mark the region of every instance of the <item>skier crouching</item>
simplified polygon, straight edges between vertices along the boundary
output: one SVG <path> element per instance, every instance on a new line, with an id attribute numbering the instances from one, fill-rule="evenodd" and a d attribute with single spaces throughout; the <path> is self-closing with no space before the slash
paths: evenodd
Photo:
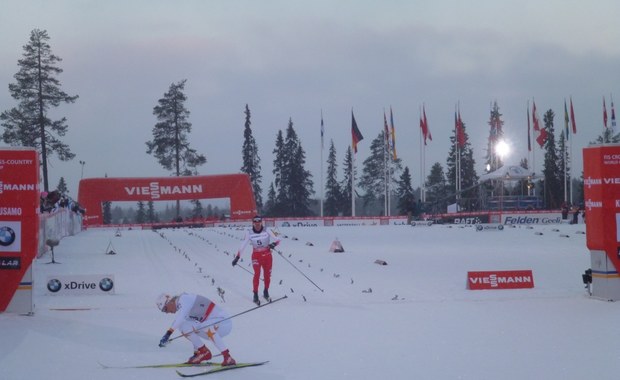
<path id="1" fill-rule="evenodd" d="M 159 346 L 164 347 L 168 342 L 173 332 L 178 329 L 194 346 L 194 355 L 188 359 L 187 364 L 198 364 L 212 358 L 212 354 L 201 339 L 210 340 L 223 355 L 222 366 L 236 365 L 236 361 L 231 357 L 228 349 L 222 338 L 230 333 L 232 329 L 232 322 L 225 310 L 218 306 L 208 298 L 200 295 L 184 293 L 174 296 L 167 294 L 161 294 L 155 302 L 159 310 L 165 313 L 176 313 L 175 318 L 171 326 L 160 340 Z"/>

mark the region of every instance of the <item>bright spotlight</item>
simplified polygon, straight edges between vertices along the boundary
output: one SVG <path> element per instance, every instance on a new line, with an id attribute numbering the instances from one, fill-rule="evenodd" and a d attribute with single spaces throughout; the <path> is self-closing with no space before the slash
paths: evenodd
<path id="1" fill-rule="evenodd" d="M 495 147 L 495 150 L 496 154 L 502 158 L 506 157 L 510 152 L 510 148 L 508 144 L 503 140 L 499 140 L 501 141 L 498 141 Z"/>

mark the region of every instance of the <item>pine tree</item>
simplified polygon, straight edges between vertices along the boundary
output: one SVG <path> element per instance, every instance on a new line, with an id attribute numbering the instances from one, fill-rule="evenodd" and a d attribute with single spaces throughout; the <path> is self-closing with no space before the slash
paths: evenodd
<path id="1" fill-rule="evenodd" d="M 109 201 L 104 201 L 103 203 L 102 201 L 103 213 L 103 224 L 105 225 L 112 224 L 113 219 L 112 214 L 112 210 L 111 205 L 113 204 Z"/>
<path id="2" fill-rule="evenodd" d="M 193 206 L 191 213 L 191 218 L 194 219 L 198 219 L 203 217 L 203 207 L 201 202 L 197 199 L 189 201 Z"/>
<path id="3" fill-rule="evenodd" d="M 448 186 L 443 168 L 439 162 L 436 162 L 431 168 L 430 172 L 426 180 L 426 202 L 431 213 L 443 213 L 447 211 L 448 197 Z"/>
<path id="4" fill-rule="evenodd" d="M 260 160 L 258 153 L 258 148 L 252 133 L 251 124 L 251 114 L 248 105 L 246 103 L 244 114 L 245 112 L 244 141 L 242 151 L 243 166 L 241 167 L 241 171 L 249 175 L 254 194 L 255 199 L 258 211 L 263 208 L 262 192 L 261 185 L 262 180 Z"/>
<path id="5" fill-rule="evenodd" d="M 289 119 L 288 125 L 286 131 L 286 137 L 284 138 L 281 130 L 277 133 L 276 145 L 273 151 L 275 156 L 273 164 L 273 171 L 275 178 L 275 199 L 272 198 L 270 193 L 270 201 L 273 201 L 273 205 L 269 208 L 271 216 L 308 216 L 312 214 L 310 209 L 311 201 L 310 197 L 314 192 L 313 188 L 312 175 L 304 168 L 305 162 L 305 153 L 293 125 L 292 119 Z"/>
<path id="6" fill-rule="evenodd" d="M 545 205 L 546 209 L 559 209 L 561 205 L 563 197 L 558 165 L 558 156 L 556 148 L 554 130 L 554 112 L 550 109 L 545 114 L 543 120 L 548 133 L 548 137 L 545 143 L 545 155 L 543 172 L 544 178 L 543 184 L 542 182 Z"/>
<path id="7" fill-rule="evenodd" d="M 153 141 L 146 141 L 147 149 L 146 154 L 152 154 L 165 169 L 172 170 L 175 176 L 182 176 L 191 175 L 198 165 L 202 165 L 207 162 L 205 156 L 197 153 L 195 149 L 189 148 L 188 137 L 192 125 L 188 120 L 190 112 L 185 107 L 186 96 L 183 91 L 187 80 L 183 80 L 175 84 L 171 84 L 168 90 L 152 110 L 158 121 L 153 128 Z M 177 200 L 176 217 L 180 216 L 180 204 Z"/>
<path id="8" fill-rule="evenodd" d="M 557 152 L 559 155 L 557 164 L 558 170 L 558 177 L 560 180 L 560 192 L 562 195 L 567 194 L 567 197 L 570 193 L 570 188 L 571 168 L 570 161 L 571 157 L 568 151 L 567 143 L 564 130 L 560 131 L 560 139 L 559 139 Z M 565 201 L 569 199 L 566 197 Z"/>
<path id="9" fill-rule="evenodd" d="M 337 174 L 336 151 L 333 140 L 331 140 L 327 162 L 327 175 L 325 189 L 326 198 L 325 196 L 324 215 L 329 216 L 337 216 L 342 210 L 341 201 L 343 197 L 341 189 L 337 179 Z"/>
<path id="10" fill-rule="evenodd" d="M 362 174 L 359 183 L 360 188 L 366 192 L 363 197 L 365 210 L 371 214 L 380 214 L 384 207 L 386 188 L 386 177 L 392 186 L 396 182 L 393 176 L 401 170 L 401 163 L 400 159 L 386 161 L 385 143 L 386 139 L 382 130 L 377 137 L 372 141 L 370 147 L 371 153 L 369 157 L 364 160 Z M 390 174 L 386 176 L 386 171 Z"/>
<path id="11" fill-rule="evenodd" d="M 57 186 L 57 189 L 61 195 L 61 196 L 65 197 L 67 195 L 68 191 L 66 183 L 64 179 L 64 177 L 61 177 Z"/>
<path id="12" fill-rule="evenodd" d="M 305 153 L 293 125 L 292 119 L 289 119 L 289 123 L 286 131 L 285 148 L 285 169 L 283 177 L 287 191 L 284 198 L 286 202 L 286 212 L 283 216 L 295 216 L 302 217 L 311 215 L 310 206 L 310 196 L 314 194 L 312 176 L 305 168 Z"/>
<path id="13" fill-rule="evenodd" d="M 156 212 L 155 213 L 154 203 L 153 201 L 149 201 L 147 202 L 146 221 L 150 223 L 154 223 L 158 222 L 158 218 Z"/>
<path id="14" fill-rule="evenodd" d="M 286 183 L 284 178 L 285 174 L 286 156 L 284 139 L 282 130 L 279 130 L 276 137 L 275 147 L 273 151 L 275 157 L 273 163 L 274 182 L 271 184 L 275 193 L 275 197 L 271 198 L 271 204 L 269 208 L 271 216 L 278 216 L 282 215 L 285 205 L 285 195 L 287 190 L 285 187 Z"/>
<path id="15" fill-rule="evenodd" d="M 112 224 L 121 224 L 125 218 L 125 212 L 120 206 L 116 206 L 112 209 L 111 216 Z"/>
<path id="16" fill-rule="evenodd" d="M 271 181 L 268 193 L 267 202 L 266 202 L 264 207 L 266 216 L 274 216 L 276 215 L 275 211 L 276 203 L 276 193 L 274 185 L 273 181 L 272 183 Z"/>
<path id="17" fill-rule="evenodd" d="M 413 214 L 415 206 L 415 198 L 414 191 L 412 185 L 412 180 L 410 172 L 408 166 L 405 166 L 404 170 L 400 177 L 400 179 L 398 183 L 398 187 L 396 191 L 398 201 L 397 202 L 397 208 L 399 215 L 406 215 Z"/>
<path id="18" fill-rule="evenodd" d="M 142 224 L 146 222 L 146 215 L 144 202 L 140 201 L 137 204 L 138 209 L 135 215 L 135 222 L 138 224 Z"/>
<path id="19" fill-rule="evenodd" d="M 618 133 L 614 134 L 612 128 L 605 128 L 602 133 L 602 134 L 597 137 L 594 141 L 590 142 L 592 144 L 613 143 L 619 143 L 620 141 L 620 133 Z"/>
<path id="20" fill-rule="evenodd" d="M 352 202 L 352 176 L 357 173 L 352 173 L 353 169 L 353 156 L 352 149 L 350 145 L 348 145 L 347 149 L 343 163 L 344 178 L 340 184 L 341 192 L 341 198 L 340 202 L 343 215 L 352 215 L 352 208 L 351 210 Z"/>
<path id="21" fill-rule="evenodd" d="M 49 118 L 50 109 L 58 107 L 62 103 L 74 103 L 78 96 L 71 96 L 62 91 L 60 83 L 56 76 L 64 71 L 57 64 L 63 60 L 52 53 L 51 48 L 48 42 L 50 38 L 45 30 L 34 29 L 31 33 L 29 43 L 23 47 L 24 51 L 23 58 L 18 61 L 19 70 L 15 75 L 16 83 L 9 84 L 10 95 L 19 102 L 18 106 L 0 114 L 1 125 L 5 128 L 2 138 L 8 144 L 15 146 L 22 146 L 35 148 L 40 153 L 43 178 L 43 191 L 49 191 L 48 180 L 48 165 L 49 155 L 55 152 L 61 161 L 68 161 L 75 157 L 68 146 L 58 139 L 66 134 L 68 128 L 66 117 L 54 121 Z"/>
<path id="22" fill-rule="evenodd" d="M 458 197 L 461 210 L 471 211 L 477 208 L 476 205 L 479 194 L 478 182 L 479 178 L 475 169 L 475 161 L 473 157 L 473 149 L 470 143 L 467 131 L 466 123 L 462 122 L 461 127 L 463 131 L 464 139 L 464 144 L 457 149 L 457 140 L 456 131 L 454 131 L 453 136 L 450 137 L 451 145 L 447 161 L 447 172 L 446 176 L 448 188 L 448 193 L 452 193 L 456 196 L 449 198 L 451 202 L 455 203 Z M 457 150 L 460 163 L 460 194 L 456 194 L 456 164 Z"/>

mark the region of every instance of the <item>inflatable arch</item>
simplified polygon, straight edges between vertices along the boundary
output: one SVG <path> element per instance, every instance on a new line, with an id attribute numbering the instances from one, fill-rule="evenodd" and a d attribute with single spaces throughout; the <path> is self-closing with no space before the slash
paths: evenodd
<path id="1" fill-rule="evenodd" d="M 82 179 L 79 184 L 78 201 L 82 207 L 86 209 L 86 214 L 84 218 L 84 225 L 103 225 L 103 212 L 102 203 L 108 201 L 159 201 L 205 199 L 210 198 L 230 198 L 231 219 L 249 219 L 257 212 L 254 196 L 248 174 L 227 174 L 222 175 L 179 177 L 131 178 L 96 178 Z"/>

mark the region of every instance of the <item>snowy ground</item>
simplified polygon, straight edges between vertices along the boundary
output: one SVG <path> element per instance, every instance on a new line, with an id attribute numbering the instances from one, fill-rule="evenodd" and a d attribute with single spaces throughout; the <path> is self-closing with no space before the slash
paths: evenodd
<path id="1" fill-rule="evenodd" d="M 275 298 L 285 295 L 289 298 L 234 318 L 232 334 L 225 339 L 237 361 L 271 361 L 265 366 L 232 371 L 212 376 L 223 379 L 290 380 L 345 379 L 617 379 L 620 374 L 620 305 L 587 297 L 580 275 L 591 265 L 585 242 L 585 225 L 537 226 L 478 232 L 474 228 L 438 225 L 430 227 L 389 226 L 301 228 L 280 228 L 285 237 L 279 248 L 284 256 L 275 255 L 271 294 Z M 160 349 L 157 343 L 173 318 L 156 310 L 153 299 L 161 292 L 198 292 L 218 300 L 217 287 L 225 290 L 223 305 L 232 315 L 251 308 L 251 274 L 230 264 L 244 231 L 236 229 L 211 228 L 150 231 L 125 231 L 117 238 L 112 230 L 89 230 L 63 240 L 55 250 L 57 265 L 49 264 L 49 254 L 34 262 L 35 316 L 0 314 L 0 379 L 179 379 L 173 369 L 103 369 L 97 362 L 118 366 L 185 361 L 192 353 L 191 343 L 181 338 Z M 113 273 L 117 294 L 84 296 L 50 295 L 45 286 L 49 275 L 71 275 Z M 533 269 L 535 289 L 471 291 L 466 289 L 466 271 Z M 347 252 L 329 254 L 328 248 L 337 236 Z M 246 250 L 241 267 L 250 270 L 250 252 Z M 104 254 L 111 241 L 116 255 Z M 291 263 L 311 279 L 316 286 L 299 273 Z M 388 265 L 375 265 L 376 259 L 385 260 Z"/>

